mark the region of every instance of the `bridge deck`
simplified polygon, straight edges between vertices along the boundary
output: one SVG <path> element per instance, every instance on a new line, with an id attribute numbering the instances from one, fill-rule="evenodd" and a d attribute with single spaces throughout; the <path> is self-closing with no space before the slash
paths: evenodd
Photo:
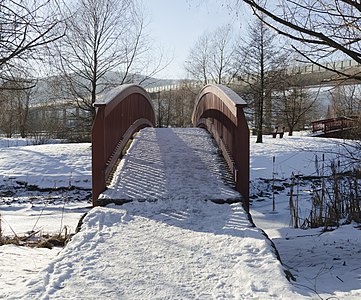
<path id="1" fill-rule="evenodd" d="M 144 201 L 169 200 L 171 201 L 189 199 L 193 201 L 202 200 L 211 200 L 215 202 L 238 202 L 242 199 L 240 195 L 231 185 L 230 176 L 217 148 L 209 134 L 205 130 L 196 128 L 183 129 L 179 128 L 175 129 L 163 128 L 158 129 L 147 128 L 142 130 L 136 138 L 115 172 L 114 178 L 109 188 L 100 197 L 100 202 L 128 202 L 133 200 Z"/>

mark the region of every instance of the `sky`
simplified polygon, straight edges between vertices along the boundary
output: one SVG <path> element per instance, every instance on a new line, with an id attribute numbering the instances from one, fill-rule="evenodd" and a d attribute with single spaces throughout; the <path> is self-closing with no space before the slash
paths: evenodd
<path id="1" fill-rule="evenodd" d="M 154 40 L 154 46 L 162 49 L 168 56 L 173 59 L 169 66 L 163 71 L 156 76 L 162 78 L 173 79 L 186 78 L 187 75 L 184 66 L 190 50 L 200 36 L 206 31 L 212 31 L 223 25 L 230 24 L 239 29 L 242 17 L 236 17 L 235 13 L 222 6 L 221 1 L 213 0 L 199 1 L 201 0 L 148 0 L 144 2 L 143 0 L 147 16 L 150 20 L 148 30 L 151 36 Z"/>

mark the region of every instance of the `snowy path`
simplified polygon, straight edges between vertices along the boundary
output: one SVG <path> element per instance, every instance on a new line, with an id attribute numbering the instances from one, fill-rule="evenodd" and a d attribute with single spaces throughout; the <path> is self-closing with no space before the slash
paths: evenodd
<path id="1" fill-rule="evenodd" d="M 240 204 L 222 205 L 209 202 L 196 202 L 177 201 L 172 204 L 159 200 L 158 202 L 132 202 L 120 207 L 95 208 L 87 215 L 81 230 L 68 245 L 35 280 L 28 282 L 26 293 L 18 297 L 22 299 L 245 299 L 297 299 L 285 277 L 281 265 L 275 256 L 269 243 L 258 229 L 250 226 L 247 217 Z"/>
<path id="2" fill-rule="evenodd" d="M 270 243 L 259 230 L 251 225 L 241 203 L 227 204 L 217 204 L 206 200 L 235 199 L 240 197 L 232 188 L 223 182 L 224 170 L 215 147 L 206 131 L 195 129 L 180 130 L 166 129 L 160 130 L 148 129 L 141 132 L 120 165 L 111 189 L 103 194 L 103 198 L 139 200 L 119 206 L 109 205 L 105 208 L 98 207 L 91 210 L 85 218 L 81 230 L 39 276 L 28 283 L 27 288 L 18 295 L 12 295 L 11 299 L 218 299 L 305 299 L 293 292 L 293 287 L 288 281 Z"/>

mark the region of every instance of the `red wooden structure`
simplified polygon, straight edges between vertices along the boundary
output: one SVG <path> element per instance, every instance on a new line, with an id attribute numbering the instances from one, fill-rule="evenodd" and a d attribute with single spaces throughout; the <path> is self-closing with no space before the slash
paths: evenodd
<path id="1" fill-rule="evenodd" d="M 135 85 L 123 85 L 111 91 L 103 98 L 93 104 L 97 111 L 92 130 L 92 192 L 93 206 L 97 205 L 98 196 L 106 189 L 106 182 L 122 151 L 133 134 L 143 128 L 149 126 L 155 126 L 155 115 L 151 99 L 145 90 L 139 86 Z"/>
<path id="2" fill-rule="evenodd" d="M 192 120 L 194 126 L 206 128 L 213 136 L 219 146 L 230 169 L 233 174 L 237 189 L 243 197 L 243 203 L 246 210 L 249 210 L 249 128 L 243 110 L 247 105 L 245 101 L 231 89 L 221 85 L 206 85 L 199 94 L 193 113 Z"/>
<path id="3" fill-rule="evenodd" d="M 113 91 L 102 99 L 94 103 L 97 111 L 92 130 L 92 178 L 93 206 L 98 205 L 98 197 L 106 188 L 106 182 L 120 155 L 125 146 L 134 133 L 147 126 L 155 126 L 155 113 L 149 96 L 143 88 L 135 85 L 123 85 Z M 206 128 L 213 136 L 218 144 L 229 167 L 233 174 L 237 190 L 242 194 L 244 207 L 249 210 L 249 131 L 243 108 L 247 105 L 235 92 L 221 85 L 206 85 L 199 94 L 192 117 L 194 126 Z"/>
<path id="4" fill-rule="evenodd" d="M 315 135 L 323 137 L 346 138 L 347 138 L 349 134 L 351 129 L 355 128 L 359 119 L 359 116 L 353 116 L 349 117 L 341 117 L 325 119 L 312 122 L 312 131 Z"/>

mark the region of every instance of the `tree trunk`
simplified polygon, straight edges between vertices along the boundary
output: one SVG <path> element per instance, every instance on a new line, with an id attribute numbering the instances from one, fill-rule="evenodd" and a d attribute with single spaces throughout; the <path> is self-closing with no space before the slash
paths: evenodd
<path id="1" fill-rule="evenodd" d="M 289 131 L 288 136 L 293 136 L 293 127 L 289 127 Z"/>
<path id="2" fill-rule="evenodd" d="M 256 143 L 263 143 L 263 113 L 265 85 L 264 63 L 263 40 L 263 36 L 262 27 L 261 29 L 261 34 L 262 36 L 261 40 L 262 46 L 261 44 L 260 67 L 260 93 L 258 101 L 259 101 L 258 106 L 258 115 L 257 134 L 257 138 Z"/>

